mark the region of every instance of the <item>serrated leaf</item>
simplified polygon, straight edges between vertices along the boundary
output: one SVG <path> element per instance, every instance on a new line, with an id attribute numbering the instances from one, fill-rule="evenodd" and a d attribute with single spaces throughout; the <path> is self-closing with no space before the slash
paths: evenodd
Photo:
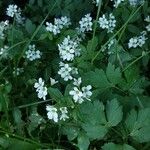
<path id="1" fill-rule="evenodd" d="M 106 106 L 106 111 L 107 121 L 108 119 L 107 125 L 110 127 L 116 126 L 122 119 L 123 114 L 122 109 L 122 105 L 121 107 L 116 99 L 112 99 L 114 100 L 109 101 Z"/>
<path id="2" fill-rule="evenodd" d="M 101 69 L 102 70 L 96 69 L 94 70 L 96 71 L 92 71 L 85 74 L 84 77 L 87 83 L 91 84 L 93 87 L 104 89 L 107 88 L 112 87 L 112 86 L 108 80 L 107 79 L 105 72 Z"/>
<path id="3" fill-rule="evenodd" d="M 121 73 L 120 68 L 115 68 L 115 66 L 114 66 L 110 63 L 109 63 L 106 70 L 106 74 L 109 81 L 114 84 L 114 85 L 119 83 L 121 80 Z"/>
<path id="4" fill-rule="evenodd" d="M 150 133 L 150 129 L 149 124 L 150 126 L 150 120 L 149 116 L 150 112 L 150 108 L 144 108 L 146 109 L 142 109 L 138 112 L 134 111 L 136 110 L 131 110 L 131 112 L 129 113 L 125 122 L 126 125 L 128 130 L 129 130 L 130 134 L 131 137 L 141 143 L 145 142 L 149 142 L 150 140 L 150 135 L 147 133 Z"/>
<path id="5" fill-rule="evenodd" d="M 94 139 L 92 140 L 97 139 L 101 139 L 105 136 L 108 131 L 108 128 L 104 127 L 106 126 L 99 125 L 85 124 L 83 124 L 82 127 L 85 131 L 89 138 Z"/>
<path id="6" fill-rule="evenodd" d="M 88 150 L 89 145 L 90 143 L 89 139 L 87 135 L 83 133 L 81 133 L 78 135 L 78 139 L 76 140 L 78 140 L 78 144 L 77 144 L 80 150 Z"/>

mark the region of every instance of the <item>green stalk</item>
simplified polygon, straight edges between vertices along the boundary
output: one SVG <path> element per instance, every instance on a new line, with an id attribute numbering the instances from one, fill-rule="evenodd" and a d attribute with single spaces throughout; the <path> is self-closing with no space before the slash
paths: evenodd
<path id="1" fill-rule="evenodd" d="M 142 5 L 138 7 L 136 11 L 132 14 L 130 16 L 128 19 L 120 29 L 107 41 L 97 53 L 93 58 L 91 61 L 91 64 L 93 64 L 95 60 L 103 49 L 104 49 L 105 46 L 109 44 L 109 42 L 117 36 L 124 28 L 124 27 L 128 26 L 127 25 L 136 13 L 141 9 Z"/>

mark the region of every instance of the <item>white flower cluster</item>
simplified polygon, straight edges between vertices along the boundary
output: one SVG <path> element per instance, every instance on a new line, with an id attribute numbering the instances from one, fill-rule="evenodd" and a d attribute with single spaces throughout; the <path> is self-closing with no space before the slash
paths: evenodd
<path id="1" fill-rule="evenodd" d="M 4 31 L 6 31 L 8 29 L 9 25 L 9 21 L 7 20 L 5 21 L 1 21 L 0 24 L 0 39 L 4 39 L 5 36 Z"/>
<path id="2" fill-rule="evenodd" d="M 19 6 L 15 5 L 11 4 L 13 5 L 9 5 L 7 9 L 6 13 L 8 16 L 13 18 L 14 17 L 19 24 L 22 24 L 24 19 L 24 18 L 21 17 L 21 9 L 17 7 Z"/>
<path id="3" fill-rule="evenodd" d="M 59 118 L 58 109 L 57 108 L 53 106 L 47 105 L 46 107 L 48 119 L 55 121 L 53 122 L 58 122 L 59 120 L 63 120 L 64 121 L 69 118 L 67 114 L 68 114 L 67 107 L 61 107 L 60 110 L 61 114 Z"/>
<path id="4" fill-rule="evenodd" d="M 82 84 L 81 78 L 77 78 L 79 79 L 74 79 L 73 85 L 74 83 L 75 87 L 72 89 L 74 90 L 72 90 L 68 93 L 72 96 L 75 103 L 79 103 L 80 104 L 86 100 L 90 100 L 88 101 L 92 100 L 90 98 L 92 95 L 92 91 L 91 93 L 92 86 L 90 85 L 86 86 L 81 88 L 81 91 L 80 88 L 81 82 Z"/>
<path id="5" fill-rule="evenodd" d="M 5 45 L 3 48 L 0 48 L 0 56 L 6 55 L 7 51 L 7 50 L 9 47 Z"/>
<path id="6" fill-rule="evenodd" d="M 93 3 L 97 4 L 95 5 L 98 6 L 99 4 L 99 0 L 93 0 Z"/>
<path id="7" fill-rule="evenodd" d="M 92 16 L 91 18 L 90 14 L 87 14 L 82 18 L 81 19 L 79 22 L 79 26 L 80 24 L 79 30 L 81 33 L 86 31 L 89 32 L 87 31 L 92 31 L 92 24 L 93 26 L 92 20 Z"/>
<path id="8" fill-rule="evenodd" d="M 107 29 L 108 31 L 106 32 L 111 33 L 112 33 L 114 29 L 116 26 L 116 20 L 114 16 L 111 14 L 113 13 L 109 14 L 109 15 L 108 19 L 107 19 L 105 14 L 102 15 L 102 17 L 100 17 L 98 22 L 101 28 L 103 29 Z"/>
<path id="9" fill-rule="evenodd" d="M 108 44 L 106 46 L 102 48 L 102 52 L 106 52 L 107 50 L 107 54 L 110 55 L 115 53 L 115 49 L 113 48 L 112 48 L 115 44 L 116 43 L 116 39 L 111 39 L 113 40 L 110 40 Z"/>
<path id="10" fill-rule="evenodd" d="M 70 19 L 71 18 L 69 18 L 65 16 L 60 18 L 55 18 L 54 20 L 54 24 L 47 22 L 46 23 L 46 30 L 53 33 L 55 35 L 59 34 L 62 28 L 63 29 L 65 27 L 67 27 L 71 24 Z"/>
<path id="11" fill-rule="evenodd" d="M 24 72 L 24 68 L 15 68 L 17 69 L 14 68 L 13 74 L 15 75 L 16 74 L 18 76 L 22 73 Z"/>
<path id="12" fill-rule="evenodd" d="M 39 81 L 34 84 L 34 88 L 36 88 L 36 92 L 38 93 L 38 98 L 42 99 L 43 97 L 44 101 L 46 99 L 47 91 L 47 87 L 44 86 L 44 80 L 43 82 L 42 78 L 40 78 L 37 80 Z"/>
<path id="13" fill-rule="evenodd" d="M 35 45 L 29 45 L 29 49 L 25 52 L 26 58 L 30 60 L 31 61 L 38 59 L 40 59 L 42 54 L 39 50 L 36 50 Z"/>
<path id="14" fill-rule="evenodd" d="M 147 21 L 145 22 L 149 23 L 146 27 L 147 31 L 150 31 L 150 16 L 147 16 L 144 21 Z"/>
<path id="15" fill-rule="evenodd" d="M 80 56 L 80 49 L 77 42 L 76 41 L 71 39 L 70 36 L 67 36 L 63 41 L 61 44 L 58 44 L 59 54 L 61 59 L 64 61 L 67 60 L 65 61 L 70 61 L 74 60 L 75 55 L 76 56 Z"/>
<path id="16" fill-rule="evenodd" d="M 146 34 L 148 34 L 144 31 L 140 33 L 142 34 L 140 36 L 136 36 L 130 39 L 128 45 L 129 48 L 133 48 L 142 47 L 145 43 L 146 39 L 147 41 Z"/>
<path id="17" fill-rule="evenodd" d="M 137 5 L 143 4 L 144 2 L 144 0 L 129 0 L 130 5 L 134 7 Z"/>
<path id="18" fill-rule="evenodd" d="M 121 2 L 124 2 L 124 0 L 112 0 L 110 1 L 114 1 L 114 7 L 117 8 Z"/>
<path id="19" fill-rule="evenodd" d="M 66 64 L 62 62 L 60 62 L 59 66 L 61 67 L 58 72 L 58 73 L 61 77 L 62 79 L 63 77 L 64 81 L 72 80 L 73 79 L 72 75 L 77 74 L 78 74 L 78 69 L 74 67 L 72 67 L 68 64 Z"/>

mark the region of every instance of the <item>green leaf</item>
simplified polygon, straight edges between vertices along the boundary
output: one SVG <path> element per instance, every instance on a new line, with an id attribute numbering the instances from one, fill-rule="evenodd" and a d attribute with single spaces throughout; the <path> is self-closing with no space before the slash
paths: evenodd
<path id="1" fill-rule="evenodd" d="M 82 126 L 89 138 L 94 139 L 102 139 L 106 134 L 108 132 L 108 128 L 104 127 L 106 126 L 99 125 L 85 124 L 82 125 Z"/>
<path id="2" fill-rule="evenodd" d="M 105 72 L 101 69 L 102 70 L 96 69 L 94 70 L 96 71 L 93 71 L 89 72 L 84 75 L 84 78 L 88 84 L 90 84 L 94 87 L 103 89 L 107 88 L 112 87 L 112 86 L 108 80 L 107 79 Z"/>
<path id="3" fill-rule="evenodd" d="M 79 132 L 79 128 L 78 128 L 74 126 L 64 126 L 62 129 L 63 134 L 68 136 L 67 137 L 71 142 L 73 140 L 78 136 Z"/>
<path id="4" fill-rule="evenodd" d="M 52 87 L 48 88 L 48 93 L 50 94 L 51 98 L 59 102 L 63 97 L 62 93 L 56 88 L 50 88 Z"/>
<path id="5" fill-rule="evenodd" d="M 104 126 L 106 124 L 106 120 L 104 110 L 104 105 L 98 101 L 94 101 L 94 103 L 93 104 L 88 102 L 86 103 L 81 104 L 79 108 L 80 114 L 79 112 L 80 119 L 81 119 L 83 123 L 81 124 L 88 137 L 92 139 L 101 139 L 105 136 L 108 131 L 108 128 Z"/>
<path id="6" fill-rule="evenodd" d="M 131 146 L 126 144 L 121 145 L 112 143 L 111 141 L 110 143 L 106 143 L 103 147 L 102 145 L 102 150 L 134 150 L 136 149 Z"/>
<path id="7" fill-rule="evenodd" d="M 36 27 L 32 22 L 31 20 L 27 19 L 25 23 L 25 28 L 29 34 L 31 34 L 35 31 Z"/>
<path id="8" fill-rule="evenodd" d="M 122 105 L 121 107 L 116 99 L 114 99 L 110 101 L 109 100 L 106 106 L 106 115 L 108 120 L 107 125 L 110 127 L 116 126 L 122 119 L 123 114 L 122 109 Z"/>
<path id="9" fill-rule="evenodd" d="M 9 137 L 9 138 L 5 136 L 2 137 L 1 135 L 0 140 L 0 146 L 5 149 L 14 150 L 16 150 L 20 148 L 23 150 L 28 150 L 26 149 L 34 150 L 38 148 L 40 148 L 40 147 L 34 144 L 29 143 L 24 140 L 25 141 L 22 140 L 21 142 L 21 140 Z"/>
<path id="10" fill-rule="evenodd" d="M 113 67 L 113 65 L 109 63 L 106 70 L 106 74 L 109 81 L 115 85 L 119 83 L 121 80 L 121 73 L 120 68 L 116 68 L 116 70 L 114 65 Z"/>
<path id="11" fill-rule="evenodd" d="M 80 150 L 88 150 L 88 148 L 90 144 L 90 143 L 89 139 L 87 135 L 83 133 L 81 133 L 78 135 L 78 139 L 76 140 L 78 140 L 78 144 L 77 144 Z"/>
<path id="12" fill-rule="evenodd" d="M 150 134 L 147 133 L 150 133 L 150 126 L 149 128 L 150 122 L 150 118 L 149 116 L 150 112 L 150 108 L 145 108 L 143 109 L 142 109 L 138 112 L 134 111 L 136 110 L 131 110 L 131 112 L 129 113 L 125 122 L 126 126 L 130 133 L 130 136 L 134 139 L 141 143 L 145 142 L 149 142 L 150 140 Z"/>

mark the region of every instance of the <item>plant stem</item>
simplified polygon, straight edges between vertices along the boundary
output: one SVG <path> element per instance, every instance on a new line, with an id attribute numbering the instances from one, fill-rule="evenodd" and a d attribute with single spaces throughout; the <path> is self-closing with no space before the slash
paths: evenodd
<path id="1" fill-rule="evenodd" d="M 104 48 L 108 43 L 109 45 L 109 42 L 117 36 L 122 30 L 122 28 L 123 30 L 125 26 L 126 28 L 126 26 L 133 17 L 140 9 L 142 6 L 142 5 L 138 7 L 136 11 L 132 14 L 130 16 L 128 19 L 120 29 L 107 41 L 97 53 L 93 58 L 91 61 L 92 66 L 95 60 L 98 56 L 100 53 Z"/>

